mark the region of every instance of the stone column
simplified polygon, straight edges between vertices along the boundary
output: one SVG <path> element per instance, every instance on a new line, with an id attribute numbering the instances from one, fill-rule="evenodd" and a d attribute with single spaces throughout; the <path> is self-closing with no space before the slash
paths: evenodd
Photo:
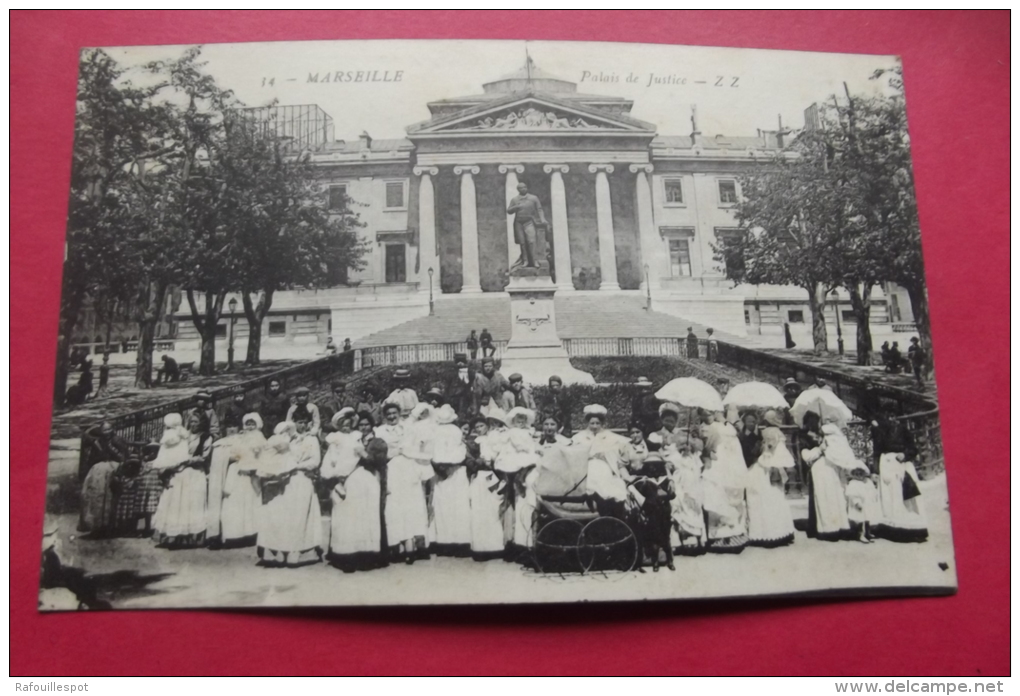
<path id="1" fill-rule="evenodd" d="M 562 174 L 569 173 L 569 167 L 564 164 L 548 164 L 543 167 L 545 173 L 550 174 L 551 194 L 551 223 L 553 230 L 553 239 L 556 286 L 558 291 L 573 291 L 572 270 L 570 256 L 568 221 L 565 188 Z"/>
<path id="2" fill-rule="evenodd" d="M 518 194 L 517 187 L 519 183 L 518 174 L 524 173 L 524 166 L 519 164 L 503 164 L 498 166 L 499 174 L 506 174 L 505 187 L 505 202 L 508 207 L 512 198 Z M 508 268 L 512 266 L 515 261 L 515 256 L 518 252 L 514 231 L 514 214 L 507 214 L 507 232 Z"/>
<path id="3" fill-rule="evenodd" d="M 617 275 L 615 247 L 615 238 L 613 226 L 611 196 L 608 175 L 614 171 L 614 166 L 610 164 L 592 164 L 588 166 L 590 172 L 596 174 L 596 209 L 601 277 L 600 290 L 620 290 Z"/>
<path id="4" fill-rule="evenodd" d="M 657 290 L 660 286 L 660 279 L 663 274 L 662 245 L 654 224 L 652 197 L 649 178 L 654 166 L 650 164 L 631 164 L 628 169 L 636 175 L 635 201 L 641 248 L 642 268 L 641 290 Z M 645 266 L 648 270 L 646 275 Z"/>
<path id="5" fill-rule="evenodd" d="M 461 177 L 460 186 L 460 197 L 462 260 L 462 294 L 475 293 L 481 292 L 480 283 L 476 194 L 473 176 L 479 174 L 480 170 L 479 166 L 455 166 L 453 172 Z"/>
<path id="6" fill-rule="evenodd" d="M 436 252 L 436 224 L 435 195 L 432 177 L 438 175 L 438 168 L 417 166 L 412 169 L 414 174 L 420 177 L 419 186 L 419 237 L 418 241 L 419 267 L 417 278 L 419 285 L 419 292 L 427 293 L 429 289 L 429 268 L 433 269 L 435 274 L 434 283 L 439 284 L 440 276 L 439 258 Z M 438 292 L 438 287 L 434 289 Z"/>

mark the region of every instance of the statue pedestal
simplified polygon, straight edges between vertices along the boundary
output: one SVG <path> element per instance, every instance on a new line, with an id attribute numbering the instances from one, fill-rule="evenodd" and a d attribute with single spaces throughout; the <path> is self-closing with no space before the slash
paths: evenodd
<path id="1" fill-rule="evenodd" d="M 516 372 L 521 374 L 526 384 L 539 385 L 547 384 L 550 376 L 557 375 L 562 379 L 564 384 L 595 384 L 591 374 L 578 370 L 571 366 L 567 354 L 557 334 L 554 301 L 556 287 L 548 275 L 539 275 L 532 269 L 519 269 L 512 273 L 506 291 L 510 295 L 511 335 L 507 348 L 502 357 L 501 372 L 507 377 Z"/>

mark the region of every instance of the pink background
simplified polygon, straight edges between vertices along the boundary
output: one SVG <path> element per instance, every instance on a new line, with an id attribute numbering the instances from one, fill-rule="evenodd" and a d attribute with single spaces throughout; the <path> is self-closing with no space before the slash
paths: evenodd
<path id="1" fill-rule="evenodd" d="M 382 12 L 16 12 L 12 12 L 11 44 L 11 334 L 11 673 L 17 675 L 104 674 L 279 674 L 430 673 L 933 674 L 986 675 L 1009 673 L 1009 126 L 1010 40 L 1008 12 Z M 841 601 L 772 600 L 499 608 L 346 609 L 262 612 L 138 612 L 40 616 L 35 608 L 53 367 L 74 115 L 77 55 L 82 46 L 349 38 L 437 38 L 598 40 L 902 55 L 929 286 L 960 589 L 954 598 Z"/>

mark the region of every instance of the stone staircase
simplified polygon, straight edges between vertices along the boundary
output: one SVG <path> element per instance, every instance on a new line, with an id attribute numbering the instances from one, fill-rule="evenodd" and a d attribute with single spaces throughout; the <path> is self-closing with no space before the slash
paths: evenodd
<path id="1" fill-rule="evenodd" d="M 645 310 L 645 295 L 636 291 L 619 293 L 581 292 L 555 296 L 555 305 L 558 334 L 561 339 L 632 338 L 676 338 L 685 336 L 687 327 L 692 326 L 699 337 L 706 337 L 705 325 L 668 314 Z M 472 329 L 479 331 L 487 327 L 497 342 L 510 339 L 510 303 L 507 295 L 499 293 L 469 296 L 444 296 L 435 300 L 435 315 L 414 319 L 377 332 L 355 341 L 356 348 L 390 345 L 445 343 L 464 340 Z M 720 340 L 737 343 L 747 343 L 742 339 L 717 329 L 715 336 Z"/>

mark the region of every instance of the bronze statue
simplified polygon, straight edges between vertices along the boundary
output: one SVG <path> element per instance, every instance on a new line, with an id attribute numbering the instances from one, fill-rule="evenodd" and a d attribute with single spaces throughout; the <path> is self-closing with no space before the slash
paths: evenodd
<path id="1" fill-rule="evenodd" d="M 517 261 L 512 264 L 511 270 L 519 267 L 536 268 L 540 267 L 537 251 L 538 240 L 537 235 L 537 226 L 548 228 L 548 224 L 539 198 L 533 194 L 529 194 L 527 185 L 521 181 L 517 187 L 519 194 L 512 199 L 507 210 L 507 214 L 514 214 L 514 238 L 520 249 L 520 254 Z"/>

